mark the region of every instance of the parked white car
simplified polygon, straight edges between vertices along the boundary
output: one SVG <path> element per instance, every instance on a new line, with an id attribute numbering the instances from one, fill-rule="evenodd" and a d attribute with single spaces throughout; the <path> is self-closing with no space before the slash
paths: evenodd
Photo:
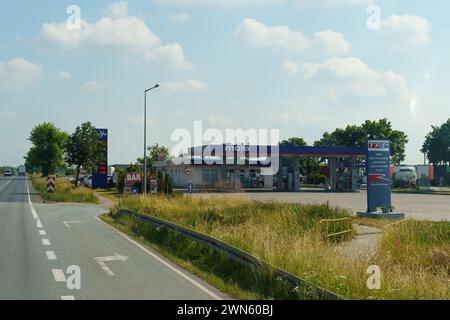
<path id="1" fill-rule="evenodd" d="M 92 179 L 93 179 L 92 175 L 90 176 L 85 177 L 83 182 L 84 186 L 91 188 L 92 186 Z"/>

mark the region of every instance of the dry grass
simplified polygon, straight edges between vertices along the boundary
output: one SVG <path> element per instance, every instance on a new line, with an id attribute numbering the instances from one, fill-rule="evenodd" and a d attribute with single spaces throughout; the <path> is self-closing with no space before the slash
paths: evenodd
<path id="1" fill-rule="evenodd" d="M 47 201 L 61 202 L 76 203 L 93 203 L 97 204 L 98 200 L 93 191 L 93 190 L 86 188 L 82 186 L 76 187 L 69 182 L 67 177 L 63 177 L 57 178 L 56 183 L 57 192 L 53 194 L 47 193 L 47 183 L 45 177 L 32 176 L 32 181 L 34 188 L 40 193 L 42 198 Z"/>
<path id="2" fill-rule="evenodd" d="M 450 242 L 449 223 L 436 224 L 413 221 L 389 228 L 383 238 L 378 256 L 351 260 L 338 253 L 332 243 L 325 241 L 319 223 L 321 219 L 348 217 L 350 212 L 327 205 L 310 205 L 267 203 L 261 203 L 239 199 L 220 198 L 211 200 L 183 197 L 171 199 L 156 197 L 149 198 L 126 198 L 121 200 L 120 206 L 152 215 L 196 230 L 227 242 L 315 284 L 351 299 L 449 299 L 449 246 Z M 374 264 L 379 265 L 382 271 L 382 290 L 368 290 L 366 284 L 369 275 L 365 273 L 369 266 Z"/>

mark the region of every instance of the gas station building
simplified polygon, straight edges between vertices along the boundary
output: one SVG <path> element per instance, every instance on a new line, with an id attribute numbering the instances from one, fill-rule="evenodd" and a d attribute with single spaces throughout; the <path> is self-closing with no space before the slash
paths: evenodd
<path id="1" fill-rule="evenodd" d="M 154 162 L 153 166 L 156 171 L 166 173 L 171 176 L 175 188 L 187 188 L 191 182 L 196 190 L 210 190 L 234 192 L 249 191 L 301 192 L 300 158 L 305 157 L 317 157 L 326 161 L 329 172 L 325 189 L 331 191 L 356 192 L 360 187 L 360 178 L 365 165 L 368 152 L 367 148 L 353 147 L 308 147 L 286 146 L 275 147 L 257 146 L 240 146 L 224 145 L 222 146 L 209 146 L 191 148 L 188 152 L 189 161 L 185 161 L 180 165 L 167 161 Z M 275 158 L 278 154 L 279 162 L 276 175 L 269 168 L 274 163 L 268 164 L 264 161 L 270 157 Z M 217 155 L 211 149 L 220 150 L 221 147 L 223 151 L 221 155 Z M 221 156 L 223 161 L 211 164 L 215 160 L 220 160 Z M 211 154 L 207 158 L 204 154 Z"/>

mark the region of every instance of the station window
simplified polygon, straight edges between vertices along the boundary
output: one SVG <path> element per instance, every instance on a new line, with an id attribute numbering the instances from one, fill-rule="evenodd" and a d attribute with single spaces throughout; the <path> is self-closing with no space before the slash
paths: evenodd
<path id="1" fill-rule="evenodd" d="M 202 179 L 204 184 L 213 185 L 217 183 L 218 181 L 218 173 L 217 169 L 203 169 L 202 175 Z"/>

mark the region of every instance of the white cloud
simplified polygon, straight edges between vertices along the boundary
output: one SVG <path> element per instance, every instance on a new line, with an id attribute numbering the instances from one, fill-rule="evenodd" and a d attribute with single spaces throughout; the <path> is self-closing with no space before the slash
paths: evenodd
<path id="1" fill-rule="evenodd" d="M 125 55 L 124 61 L 132 61 L 139 60 L 138 56 L 146 62 L 156 65 L 176 70 L 190 70 L 195 67 L 186 60 L 183 49 L 178 43 L 168 44 L 164 44 L 157 35 L 152 32 L 143 19 L 132 16 L 127 16 L 128 10 L 128 3 L 125 1 L 121 1 L 110 6 L 105 12 L 110 16 L 104 17 L 93 23 L 82 21 L 80 30 L 72 30 L 68 29 L 65 23 L 45 23 L 42 27 L 40 33 L 36 39 L 37 43 L 50 49 L 66 51 L 93 51 L 118 52 Z"/>
<path id="2" fill-rule="evenodd" d="M 232 126 L 232 122 L 229 118 L 221 116 L 211 115 L 209 115 L 205 117 L 204 120 L 209 126 L 216 127 L 221 127 L 226 128 Z"/>
<path id="3" fill-rule="evenodd" d="M 296 62 L 292 60 L 287 60 L 283 63 L 282 68 L 282 70 L 290 75 L 296 75 L 299 69 L 300 65 Z"/>
<path id="4" fill-rule="evenodd" d="M 24 59 L 16 58 L 4 63 L 0 61 L 0 89 L 14 89 L 26 86 L 40 79 L 43 73 L 43 69 L 41 65 L 30 62 Z"/>
<path id="5" fill-rule="evenodd" d="M 58 71 L 57 76 L 60 80 L 69 80 L 73 77 L 72 76 L 70 72 L 63 71 L 59 70 L 61 71 Z"/>
<path id="6" fill-rule="evenodd" d="M 130 16 L 114 19 L 106 16 L 94 23 L 83 21 L 81 30 L 72 30 L 68 29 L 65 23 L 45 23 L 42 27 L 40 34 L 36 40 L 41 44 L 53 48 L 63 50 L 83 50 L 87 49 L 100 50 L 132 50 L 137 51 L 151 48 L 161 44 L 159 37 L 149 30 L 144 21 L 136 17 Z"/>
<path id="7" fill-rule="evenodd" d="M 152 64 L 156 64 L 160 65 L 177 70 L 191 70 L 195 68 L 193 65 L 186 60 L 183 49 L 179 44 L 166 44 L 168 45 L 161 46 L 145 52 L 144 57 L 146 62 Z"/>
<path id="8" fill-rule="evenodd" d="M 369 5 L 373 3 L 373 0 L 296 0 L 299 6 L 302 7 L 311 7 L 309 6 L 318 7 L 336 7 L 340 6 L 357 5 Z"/>
<path id="9" fill-rule="evenodd" d="M 430 43 L 431 23 L 427 19 L 418 16 L 404 15 L 393 15 L 382 21 L 382 33 L 393 37 L 396 42 L 396 46 L 400 47 L 409 46 L 424 46 Z"/>
<path id="10" fill-rule="evenodd" d="M 257 47 L 277 47 L 286 50 L 290 50 L 298 52 L 302 52 L 308 49 L 317 48 L 329 54 L 336 55 L 346 54 L 350 50 L 351 46 L 342 34 L 329 30 L 318 32 L 314 35 L 314 38 L 310 39 L 301 31 L 292 31 L 289 27 L 284 25 L 271 27 L 253 19 L 247 18 L 235 29 L 235 35 L 243 41 L 252 46 Z"/>
<path id="11" fill-rule="evenodd" d="M 174 5 L 189 6 L 193 5 L 202 6 L 231 7 L 252 6 L 259 5 L 265 5 L 270 4 L 281 3 L 286 0 L 154 0 L 154 2 L 165 5 Z"/>
<path id="12" fill-rule="evenodd" d="M 273 46 L 296 51 L 303 51 L 312 46 L 306 36 L 300 31 L 292 31 L 288 26 L 282 26 L 270 27 L 253 19 L 247 18 L 235 29 L 235 35 L 252 46 L 259 47 L 269 47 Z"/>
<path id="13" fill-rule="evenodd" d="M 402 98 L 409 100 L 411 96 L 411 92 L 405 80 L 399 75 L 391 71 L 382 72 L 371 68 L 358 58 L 351 57 L 349 58 L 331 58 L 322 63 L 303 63 L 298 70 L 304 79 L 311 79 L 320 73 L 324 73 L 328 77 L 334 77 L 341 85 L 344 81 L 348 81 L 350 85 L 350 91 L 354 94 L 362 96 L 377 97 L 383 97 L 392 94 L 400 96 Z"/>
<path id="14" fill-rule="evenodd" d="M 128 1 L 120 1 L 110 5 L 105 11 L 105 15 L 112 18 L 120 18 L 128 16 Z"/>
<path id="15" fill-rule="evenodd" d="M 90 92 L 93 92 L 98 90 L 104 87 L 104 83 L 100 82 L 96 80 L 91 80 L 93 81 L 89 81 L 83 84 L 83 90 Z"/>
<path id="16" fill-rule="evenodd" d="M 183 12 L 179 12 L 174 14 L 169 17 L 170 22 L 179 24 L 183 24 L 189 22 L 191 19 L 191 17 L 189 13 Z"/>
<path id="17" fill-rule="evenodd" d="M 334 119 L 324 114 L 304 113 L 297 112 L 295 113 L 282 113 L 276 120 L 280 125 L 285 126 L 310 126 L 313 124 L 318 124 L 328 122 L 332 122 Z"/>
<path id="18" fill-rule="evenodd" d="M 331 55 L 343 55 L 349 52 L 352 46 L 346 41 L 345 37 L 341 34 L 330 30 L 325 31 L 317 32 L 315 35 L 315 43 L 320 47 L 327 53 Z"/>
<path id="19" fill-rule="evenodd" d="M 209 88 L 208 87 L 207 83 L 204 82 L 199 80 L 191 79 L 187 79 L 189 80 L 181 81 L 167 82 L 162 84 L 162 88 L 166 90 L 171 92 L 186 91 L 205 91 Z"/>

